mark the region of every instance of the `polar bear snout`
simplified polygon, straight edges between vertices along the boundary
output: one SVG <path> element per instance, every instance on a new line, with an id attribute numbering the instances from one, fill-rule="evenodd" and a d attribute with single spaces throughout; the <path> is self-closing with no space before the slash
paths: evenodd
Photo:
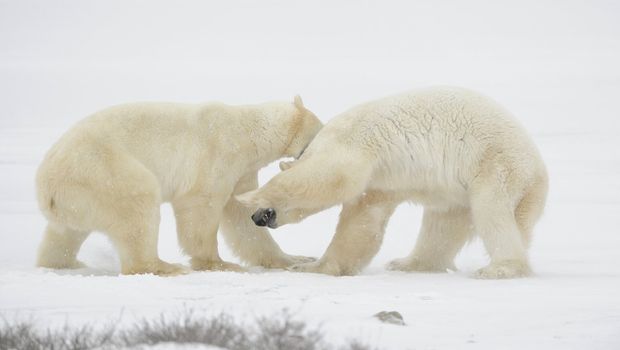
<path id="1" fill-rule="evenodd" d="M 277 228 L 276 219 L 276 212 L 273 208 L 269 208 L 265 209 L 260 207 L 251 217 L 252 219 L 257 226 L 266 226 L 270 228 Z"/>

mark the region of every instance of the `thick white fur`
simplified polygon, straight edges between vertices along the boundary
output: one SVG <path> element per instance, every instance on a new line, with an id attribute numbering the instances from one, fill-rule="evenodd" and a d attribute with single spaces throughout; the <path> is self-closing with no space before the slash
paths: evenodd
<path id="1" fill-rule="evenodd" d="M 83 266 L 76 258 L 80 246 L 91 231 L 103 231 L 109 236 L 119 252 L 123 273 L 175 274 L 186 272 L 182 266 L 169 264 L 159 259 L 157 249 L 160 203 L 171 202 L 176 216 L 178 236 L 181 247 L 191 258 L 193 269 L 224 269 L 239 270 L 240 266 L 220 260 L 217 247 L 217 232 L 220 225 L 234 252 L 245 262 L 270 267 L 282 267 L 309 260 L 284 254 L 266 230 L 254 226 L 249 219 L 253 210 L 239 204 L 232 195 L 257 188 L 257 170 L 282 156 L 297 157 L 323 125 L 311 112 L 304 108 L 300 98 L 296 96 L 295 103 L 274 102 L 257 105 L 233 106 L 217 103 L 195 105 L 170 103 L 140 103 L 117 106 L 99 112 L 83 120 L 65 134 L 48 152 L 38 171 L 36 183 L 40 208 L 49 222 L 39 250 L 37 266 L 56 268 L 73 268 Z"/>
<path id="2" fill-rule="evenodd" d="M 547 173 L 537 149 L 525 131 L 510 114 L 489 98 L 461 88 L 439 87 L 420 90 L 385 98 L 358 106 L 336 117 L 321 130 L 297 162 L 281 164 L 283 171 L 260 189 L 238 196 L 245 205 L 276 209 L 276 225 L 299 221 L 307 216 L 328 207 L 342 203 L 343 207 L 335 236 L 323 257 L 316 262 L 295 266 L 295 270 L 339 275 L 356 273 L 369 263 L 380 247 L 386 224 L 395 207 L 404 200 L 424 205 L 423 223 L 415 248 L 407 257 L 393 261 L 387 268 L 408 271 L 443 271 L 454 268 L 453 259 L 467 241 L 476 234 L 481 237 L 490 256 L 490 264 L 476 272 L 478 278 L 509 278 L 527 275 L 530 271 L 526 252 L 534 225 L 542 213 L 547 193 Z"/>

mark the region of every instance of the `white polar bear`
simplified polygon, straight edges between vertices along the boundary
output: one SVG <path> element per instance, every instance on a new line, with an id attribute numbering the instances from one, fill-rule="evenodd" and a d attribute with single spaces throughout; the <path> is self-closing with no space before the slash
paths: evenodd
<path id="1" fill-rule="evenodd" d="M 323 209 L 344 203 L 334 238 L 322 258 L 318 261 L 296 266 L 294 270 L 340 275 L 355 274 L 368 264 L 381 245 L 385 227 L 396 206 L 403 201 L 412 201 L 424 205 L 423 222 L 415 248 L 408 256 L 390 263 L 388 269 L 410 271 L 444 271 L 454 269 L 453 260 L 461 248 L 475 233 L 481 237 L 491 259 L 490 264 L 476 272 L 478 278 L 509 278 L 527 275 L 530 271 L 526 252 L 533 227 L 541 215 L 545 203 L 548 183 L 546 170 L 538 150 L 524 130 L 509 113 L 489 98 L 461 88 L 435 87 L 389 97 L 358 106 L 336 117 L 323 128 L 298 160 L 293 163 L 281 163 L 282 172 L 259 189 L 236 197 L 247 206 L 261 207 L 252 217 L 257 225 L 266 225 L 273 228 L 302 219 Z"/>
<path id="2" fill-rule="evenodd" d="M 84 265 L 75 259 L 79 249 L 91 230 L 105 232 L 118 250 L 123 274 L 144 273 L 173 274 L 186 272 L 184 267 L 164 262 L 158 258 L 157 245 L 161 202 L 171 202 L 176 216 L 178 239 L 183 251 L 190 256 L 192 269 L 201 270 L 240 270 L 238 265 L 222 261 L 217 250 L 217 231 L 220 224 L 225 237 L 235 253 L 245 262 L 270 267 L 283 267 L 309 259 L 285 255 L 265 229 L 257 227 L 247 219 L 253 210 L 243 206 L 231 196 L 258 188 L 257 173 L 260 168 L 283 156 L 298 157 L 322 126 L 318 118 L 303 106 L 300 98 L 296 97 L 294 103 L 275 102 L 256 105 L 232 106 L 219 103 L 200 104 L 140 103 L 117 106 L 99 112 L 80 122 L 63 136 L 48 152 L 38 171 L 36 181 L 39 205 L 49 222 L 39 250 L 37 266 L 56 268 L 76 268 Z"/>

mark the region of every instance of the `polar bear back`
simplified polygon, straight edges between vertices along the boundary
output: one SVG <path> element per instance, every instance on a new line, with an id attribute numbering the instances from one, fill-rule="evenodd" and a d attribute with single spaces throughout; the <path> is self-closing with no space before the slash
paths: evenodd
<path id="1" fill-rule="evenodd" d="M 177 193 L 187 191 L 208 170 L 210 177 L 224 179 L 231 175 L 248 171 L 248 157 L 255 157 L 256 145 L 247 139 L 247 129 L 261 130 L 296 112 L 294 104 L 274 102 L 253 106 L 231 106 L 220 103 L 192 104 L 156 102 L 142 102 L 114 106 L 95 113 L 79 122 L 59 139 L 57 143 L 51 148 L 40 167 L 39 174 L 46 174 L 45 178 L 60 182 L 70 178 L 75 182 L 85 181 L 105 184 L 108 178 L 115 176 L 115 163 L 120 167 L 137 166 L 146 168 L 156 178 L 163 200 L 168 200 Z M 52 187 L 60 184 L 47 184 Z M 55 173 L 59 176 L 48 176 Z"/>
<path id="2" fill-rule="evenodd" d="M 535 146 L 525 131 L 511 114 L 490 98 L 466 89 L 450 87 L 436 87 L 417 90 L 369 102 L 353 108 L 334 118 L 317 136 L 307 151 L 308 155 L 331 147 L 331 154 L 337 154 L 334 147 L 355 148 L 361 150 L 375 162 L 373 175 L 369 187 L 383 190 L 400 191 L 426 205 L 445 205 L 464 204 L 467 199 L 467 188 L 480 169 L 485 160 L 497 159 L 497 166 L 505 167 L 517 180 L 516 187 L 523 187 L 536 176 L 546 176 L 543 163 Z"/>
<path id="3" fill-rule="evenodd" d="M 193 183 L 198 175 L 194 164 L 197 160 L 200 144 L 198 130 L 194 125 L 200 109 L 199 105 L 171 103 L 133 103 L 111 107 L 98 112 L 82 120 L 61 137 L 48 153 L 38 172 L 46 174 L 62 172 L 64 178 L 105 183 L 106 179 L 114 176 L 110 163 L 124 162 L 122 158 L 131 157 L 155 175 L 162 189 L 162 194 L 169 194 L 182 183 Z"/>

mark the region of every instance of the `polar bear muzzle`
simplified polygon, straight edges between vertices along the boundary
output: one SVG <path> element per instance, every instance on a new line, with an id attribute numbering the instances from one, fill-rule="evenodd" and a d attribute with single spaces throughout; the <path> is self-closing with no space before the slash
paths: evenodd
<path id="1" fill-rule="evenodd" d="M 257 226 L 266 226 L 270 228 L 277 228 L 276 217 L 276 211 L 272 208 L 259 208 L 251 217 L 252 219 Z"/>

